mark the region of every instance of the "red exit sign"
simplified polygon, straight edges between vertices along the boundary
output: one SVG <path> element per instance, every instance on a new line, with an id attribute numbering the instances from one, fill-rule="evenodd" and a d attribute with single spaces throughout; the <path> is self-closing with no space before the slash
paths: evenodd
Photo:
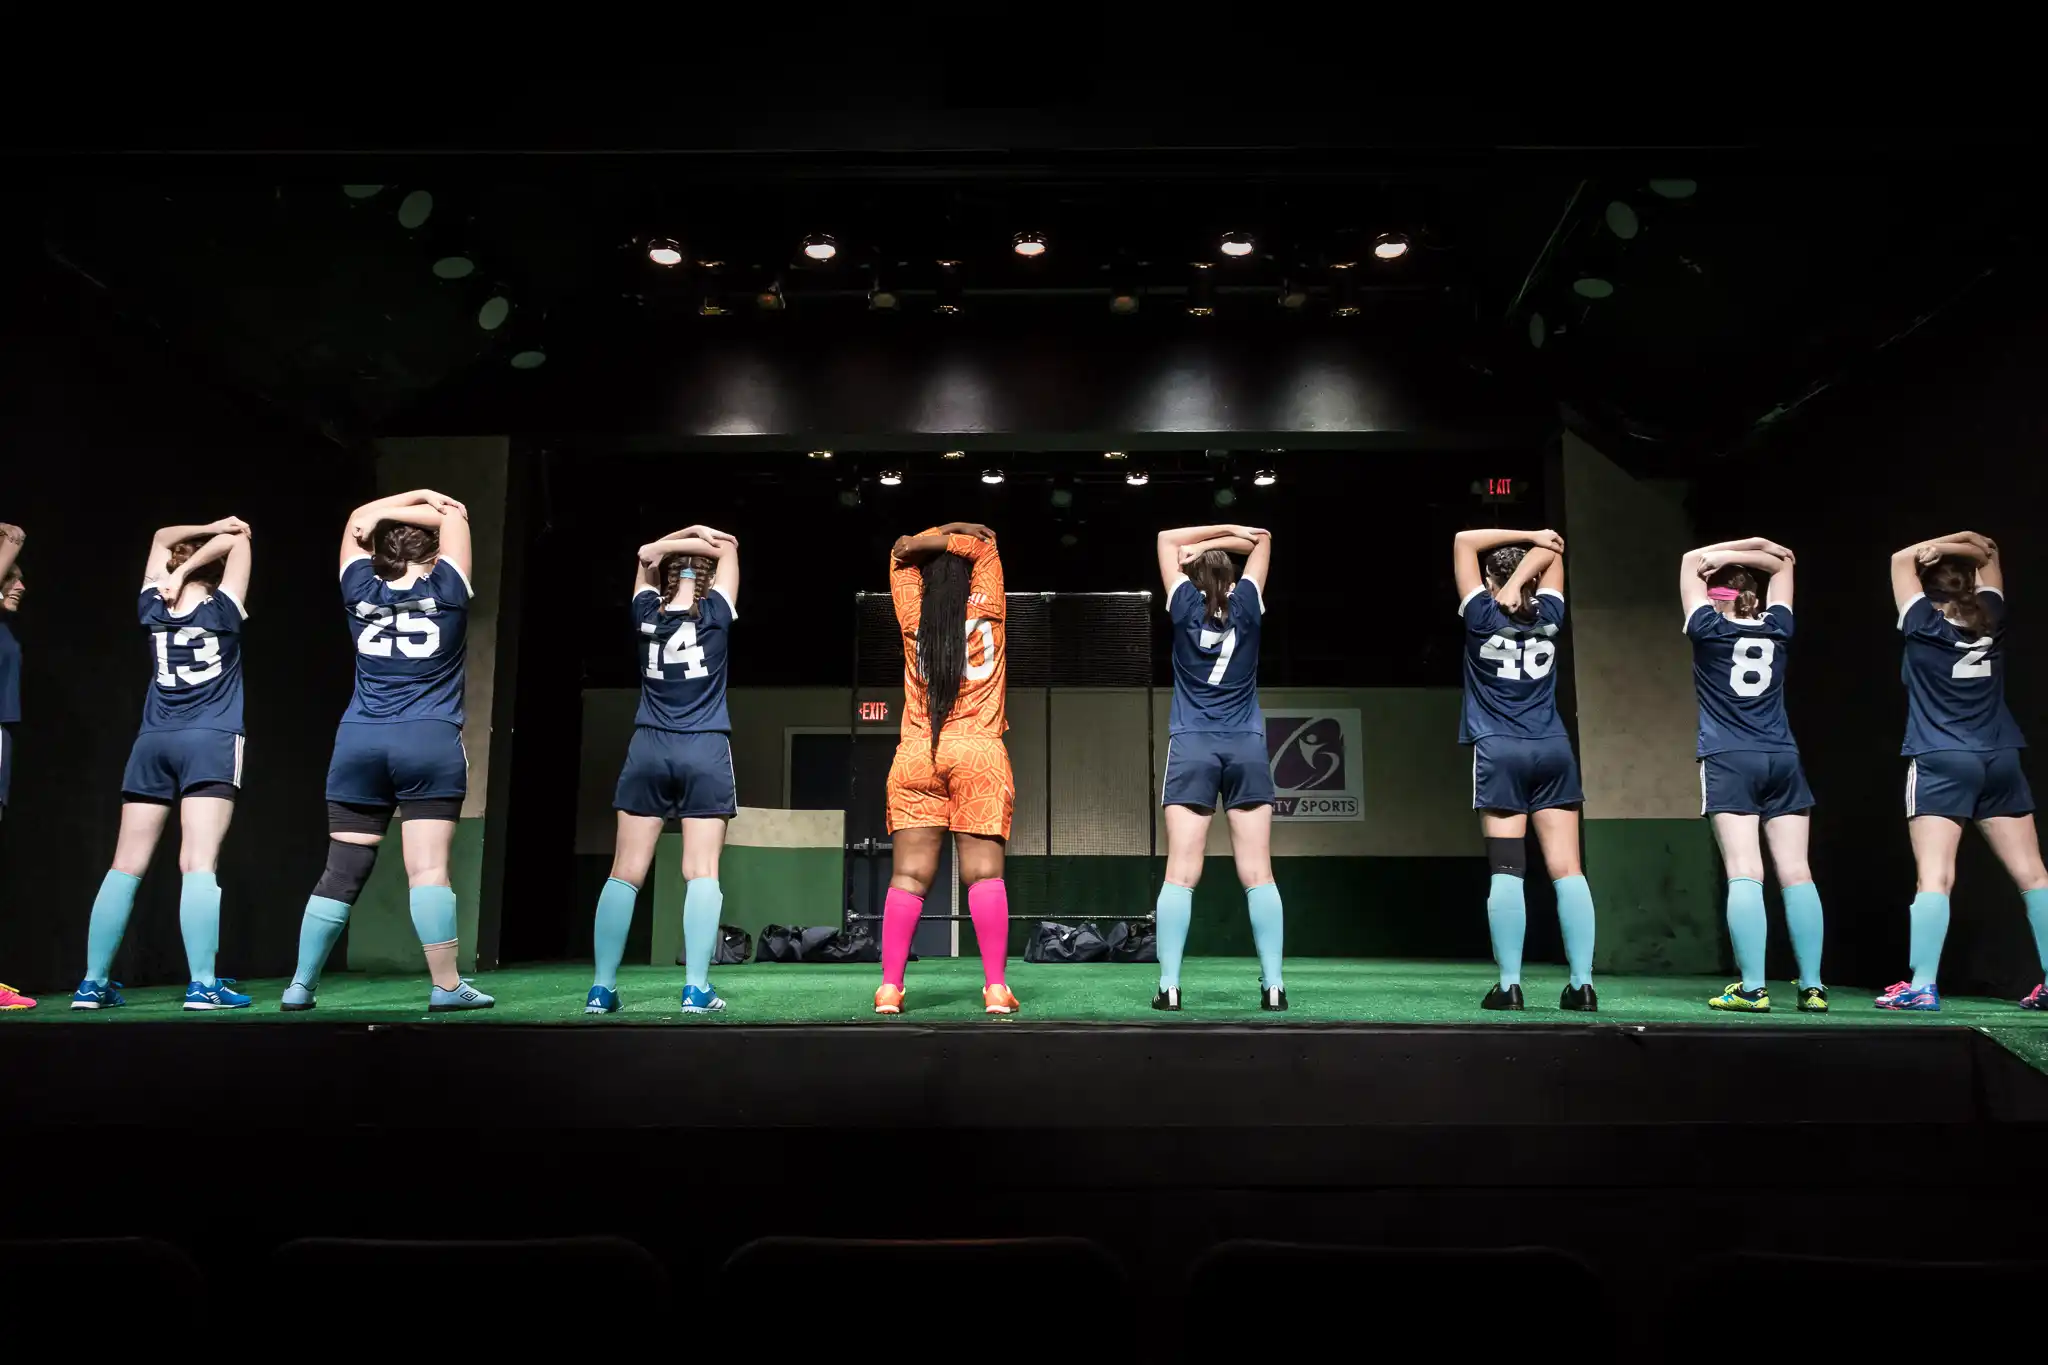
<path id="1" fill-rule="evenodd" d="M 1512 496 L 1512 486 L 1513 480 L 1509 478 L 1491 478 L 1487 480 L 1487 495 L 1504 497 Z"/>
<path id="2" fill-rule="evenodd" d="M 889 718 L 889 709 L 887 701 L 864 701 L 859 704 L 859 719 L 863 722 L 887 722 Z"/>
<path id="3" fill-rule="evenodd" d="M 1490 477 L 1472 482 L 1471 492 L 1486 502 L 1518 502 L 1523 495 L 1523 481 L 1509 475 L 1509 477 Z"/>

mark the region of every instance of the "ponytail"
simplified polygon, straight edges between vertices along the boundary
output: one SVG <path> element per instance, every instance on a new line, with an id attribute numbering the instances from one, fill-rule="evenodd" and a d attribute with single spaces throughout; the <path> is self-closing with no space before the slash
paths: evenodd
<path id="1" fill-rule="evenodd" d="M 1224 551 L 1211 549 L 1203 553 L 1187 565 L 1187 576 L 1204 598 L 1205 619 L 1225 623 L 1229 618 L 1229 596 L 1236 580 L 1231 559 Z"/>
<path id="2" fill-rule="evenodd" d="M 659 566 L 658 575 L 661 607 L 666 608 L 680 590 L 683 572 L 687 569 L 693 573 L 694 592 L 691 604 L 685 615 L 693 620 L 697 618 L 716 568 L 716 561 L 710 557 L 675 554 L 664 558 Z"/>
<path id="3" fill-rule="evenodd" d="M 400 577 L 411 563 L 426 563 L 439 555 L 439 537 L 437 531 L 396 521 L 385 521 L 378 524 L 372 534 L 372 551 L 373 569 L 377 577 L 388 581 Z"/>
<path id="4" fill-rule="evenodd" d="M 1922 586 L 1930 600 L 1939 605 L 1953 624 L 1979 638 L 1990 634 L 1992 628 L 1988 614 L 1977 597 L 1975 565 L 1955 556 L 1946 556 L 1921 571 Z"/>

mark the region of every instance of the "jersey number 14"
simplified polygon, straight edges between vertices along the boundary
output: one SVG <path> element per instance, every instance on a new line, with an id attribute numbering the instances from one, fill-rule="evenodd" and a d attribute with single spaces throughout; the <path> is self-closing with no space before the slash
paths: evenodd
<path id="1" fill-rule="evenodd" d="M 664 665 L 681 663 L 685 666 L 682 678 L 701 679 L 710 675 L 705 663 L 705 650 L 698 642 L 695 624 L 687 621 L 681 623 L 665 644 L 659 641 L 648 641 L 647 649 L 646 677 L 663 681 L 666 677 Z"/>

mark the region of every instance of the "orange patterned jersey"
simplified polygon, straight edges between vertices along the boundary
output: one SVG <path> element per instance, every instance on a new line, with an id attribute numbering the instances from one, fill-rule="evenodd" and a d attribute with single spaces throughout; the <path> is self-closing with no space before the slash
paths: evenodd
<path id="1" fill-rule="evenodd" d="M 972 568 L 965 620 L 955 627 L 966 631 L 965 669 L 956 700 L 944 726 L 945 734 L 1001 736 L 1006 730 L 1005 602 L 1003 573 L 996 545 L 971 536 L 950 535 L 946 551 L 969 560 Z M 918 672 L 917 638 L 921 620 L 922 577 L 918 567 L 899 564 L 891 555 L 891 592 L 905 655 L 905 701 L 901 733 L 905 736 L 930 736 L 924 683 Z M 936 527 L 920 534 L 939 534 Z"/>

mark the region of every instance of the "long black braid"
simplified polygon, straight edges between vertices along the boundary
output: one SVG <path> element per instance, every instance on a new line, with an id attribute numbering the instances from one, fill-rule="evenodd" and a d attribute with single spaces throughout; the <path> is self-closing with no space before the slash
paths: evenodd
<path id="1" fill-rule="evenodd" d="M 972 569 L 965 558 L 943 552 L 926 561 L 921 570 L 922 592 L 918 638 L 918 667 L 925 684 L 932 749 L 936 753 L 940 735 L 956 701 L 966 664 L 965 616 Z"/>

